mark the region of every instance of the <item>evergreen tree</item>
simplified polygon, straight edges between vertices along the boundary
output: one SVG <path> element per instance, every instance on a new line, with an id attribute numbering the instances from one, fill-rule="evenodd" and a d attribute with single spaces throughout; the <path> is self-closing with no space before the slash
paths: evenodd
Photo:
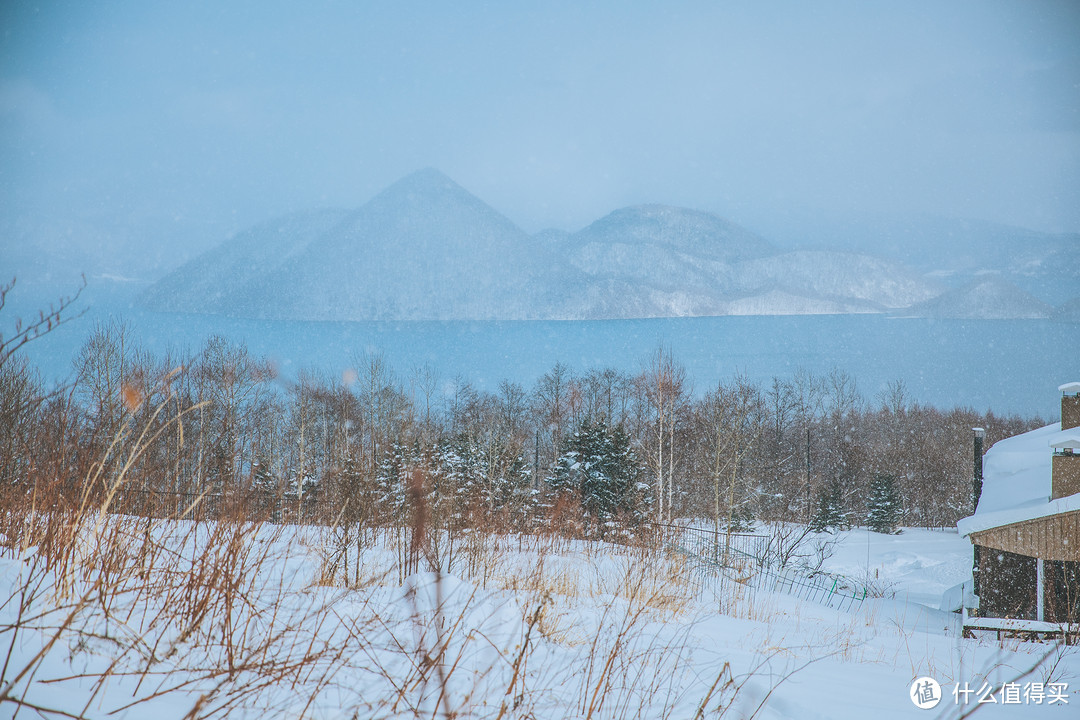
<path id="1" fill-rule="evenodd" d="M 253 484 L 258 491 L 270 497 L 275 497 L 278 492 L 278 482 L 272 475 L 270 464 L 264 457 L 260 456 L 253 464 Z"/>
<path id="2" fill-rule="evenodd" d="M 442 439 L 435 448 L 433 476 L 438 503 L 453 503 L 452 516 L 460 520 L 477 517 L 477 513 L 496 513 L 507 510 L 516 515 L 532 500 L 530 467 L 523 454 L 497 435 L 487 435 L 477 438 L 463 432 L 451 439 Z"/>
<path id="3" fill-rule="evenodd" d="M 839 478 L 833 478 L 828 484 L 824 492 L 819 499 L 819 508 L 810 525 L 811 529 L 817 532 L 850 529 L 850 523 L 844 507 L 842 486 Z"/>
<path id="4" fill-rule="evenodd" d="M 743 533 L 751 531 L 755 525 L 755 517 L 753 509 L 749 501 L 747 500 L 737 505 L 732 513 L 731 522 L 731 531 L 737 533 Z"/>
<path id="5" fill-rule="evenodd" d="M 902 511 L 900 494 L 896 478 L 892 474 L 879 473 L 874 476 L 869 489 L 867 524 L 871 530 L 881 533 L 890 534 L 897 534 Z"/>
<path id="6" fill-rule="evenodd" d="M 357 522 L 369 515 L 375 502 L 373 490 L 370 483 L 365 482 L 365 475 L 362 462 L 356 454 L 350 452 L 346 457 L 341 470 L 340 481 L 341 492 L 344 496 L 345 508 L 345 519 L 349 522 Z"/>
<path id="7" fill-rule="evenodd" d="M 564 442 L 565 451 L 558 459 L 549 482 L 555 490 L 575 490 L 580 493 L 583 509 L 590 516 L 602 522 L 608 521 L 620 513 L 634 514 L 643 506 L 639 499 L 643 489 L 638 482 L 642 469 L 627 434 L 620 425 L 611 430 L 602 418 L 594 422 L 582 421 L 574 435 Z"/>
<path id="8" fill-rule="evenodd" d="M 312 473 L 312 468 L 308 468 L 298 476 L 290 478 L 287 484 L 286 495 L 286 499 L 298 499 L 309 498 L 319 491 L 319 483 Z"/>
<path id="9" fill-rule="evenodd" d="M 272 521 L 277 523 L 280 519 L 279 504 L 279 483 L 273 476 L 270 463 L 263 457 L 259 456 L 254 463 L 252 470 L 253 485 L 259 495 L 255 501 L 259 503 L 261 509 L 269 509 Z"/>
<path id="10" fill-rule="evenodd" d="M 406 475 L 411 465 L 408 449 L 395 441 L 385 454 L 378 467 L 375 480 L 374 502 L 381 520 L 396 520 L 403 517 L 406 505 Z"/>
<path id="11" fill-rule="evenodd" d="M 432 489 L 435 495 L 434 503 L 439 511 L 446 514 L 447 518 L 457 522 L 463 519 L 469 496 L 475 489 L 478 475 L 475 465 L 475 461 L 463 436 L 455 438 L 442 438 L 434 448 L 431 478 Z"/>

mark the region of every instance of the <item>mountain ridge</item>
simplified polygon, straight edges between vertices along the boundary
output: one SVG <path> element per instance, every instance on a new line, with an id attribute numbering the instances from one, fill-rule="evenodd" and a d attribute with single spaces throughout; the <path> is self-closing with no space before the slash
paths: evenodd
<path id="1" fill-rule="evenodd" d="M 1045 319 L 1053 317 L 1055 308 L 1039 300 L 1016 285 L 994 274 L 975 280 L 960 288 L 950 290 L 936 297 L 913 306 L 907 310 L 917 316 L 960 319 Z"/>
<path id="2" fill-rule="evenodd" d="M 940 312 L 928 304 L 948 290 L 946 285 L 895 261 L 868 254 L 821 249 L 784 250 L 743 227 L 706 211 L 646 203 L 617 209 L 574 233 L 551 229 L 530 236 L 509 219 L 435 168 L 425 168 L 397 180 L 358 208 L 318 210 L 290 215 L 253 226 L 169 273 L 142 294 L 142 303 L 153 309 L 293 320 L 577 320 L 748 314 L 797 314 L 890 312 Z"/>

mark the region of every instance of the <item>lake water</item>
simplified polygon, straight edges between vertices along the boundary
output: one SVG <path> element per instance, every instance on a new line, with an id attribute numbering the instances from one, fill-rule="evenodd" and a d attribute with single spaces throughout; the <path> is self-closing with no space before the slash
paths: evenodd
<path id="1" fill-rule="evenodd" d="M 382 352 L 402 379 L 412 368 L 430 363 L 446 381 L 461 376 L 480 388 L 494 390 L 503 378 L 529 386 L 558 361 L 576 370 L 610 366 L 629 372 L 639 372 L 647 355 L 662 343 L 686 369 L 695 391 L 702 392 L 739 372 L 759 381 L 791 376 L 799 367 L 822 373 L 837 367 L 856 377 L 861 394 L 873 401 L 891 380 L 904 379 L 912 399 L 944 408 L 964 406 L 1001 413 L 1039 414 L 1050 419 L 1059 417 L 1058 384 L 1080 380 L 1080 325 L 1045 321 L 986 321 L 903 319 L 872 315 L 822 316 L 765 316 L 599 321 L 349 323 L 258 321 L 206 316 L 149 312 L 129 306 L 121 312 L 139 342 L 157 353 L 171 348 L 198 348 L 210 334 L 222 334 L 245 343 L 256 354 L 272 357 L 287 377 L 308 366 L 337 374 L 354 365 L 358 353 Z M 115 311 L 100 302 L 83 316 L 25 348 L 25 352 L 50 377 L 68 376 L 72 357 L 95 323 Z"/>

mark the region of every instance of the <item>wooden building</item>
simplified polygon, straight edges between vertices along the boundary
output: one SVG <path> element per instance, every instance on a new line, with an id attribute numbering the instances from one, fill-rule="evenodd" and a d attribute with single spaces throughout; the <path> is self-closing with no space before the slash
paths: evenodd
<path id="1" fill-rule="evenodd" d="M 1080 383 L 1069 383 L 1058 388 L 1062 394 L 1062 422 L 997 442 L 982 458 L 976 457 L 976 476 L 974 485 L 975 513 L 957 523 L 959 532 L 970 539 L 975 549 L 973 585 L 963 605 L 965 633 L 981 630 L 1009 631 L 1039 635 L 1060 634 L 1071 640 L 1080 635 Z M 982 439 L 976 441 L 977 454 Z"/>

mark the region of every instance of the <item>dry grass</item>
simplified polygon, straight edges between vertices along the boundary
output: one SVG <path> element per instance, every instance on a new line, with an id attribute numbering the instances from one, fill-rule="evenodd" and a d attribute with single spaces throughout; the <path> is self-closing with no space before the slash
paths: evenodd
<path id="1" fill-rule="evenodd" d="M 723 662 L 702 684 L 687 684 L 680 668 L 689 661 L 698 586 L 689 581 L 684 561 L 660 551 L 658 543 L 614 544 L 555 535 L 512 535 L 474 529 L 455 539 L 428 525 L 423 496 L 415 493 L 412 528 L 289 527 L 254 518 L 240 492 L 218 508 L 214 522 L 190 520 L 194 505 L 141 518 L 116 512 L 139 459 L 159 438 L 129 423 L 120 429 L 101 459 L 92 464 L 73 497 L 70 484 L 38 482 L 30 491 L 0 494 L 0 531 L 11 593 L 0 601 L 0 647 L 6 648 L 0 680 L 0 708 L 12 715 L 24 710 L 49 718 L 130 712 L 161 714 L 163 708 L 187 718 L 227 717 L 239 711 L 303 718 L 321 698 L 333 697 L 336 707 L 355 709 L 356 717 L 668 718 L 679 708 L 699 707 L 699 716 L 722 714 L 740 685 Z M 398 598 L 400 580 L 429 577 L 435 580 Z M 61 699 L 76 691 L 81 703 L 49 705 L 53 688 Z M 451 567 L 469 583 L 447 576 Z"/>
<path id="2" fill-rule="evenodd" d="M 170 518 L 131 517 L 114 512 L 137 463 L 169 424 L 182 424 L 183 414 L 150 433 L 164 402 L 141 428 L 129 420 L 118 431 L 100 459 L 91 465 L 74 495 L 68 483 L 37 481 L 30 492 L 7 491 L 2 499 L 6 555 L 22 560 L 10 581 L 11 594 L 0 603 L 8 621 L 0 629 L 5 652 L 0 706 L 30 709 L 43 716 L 84 715 L 102 701 L 106 687 L 119 683 L 130 689 L 130 699 L 112 712 L 169 698 L 190 705 L 187 717 L 223 716 L 274 684 L 299 682 L 327 663 L 334 650 L 318 640 L 317 606 L 284 615 L 281 606 L 285 584 L 272 582 L 270 570 L 282 564 L 280 529 L 250 520 L 238 497 L 235 508 L 225 507 L 215 523 L 194 523 L 184 517 L 189 508 Z M 86 704 L 78 708 L 51 708 L 31 699 L 43 693 L 29 691 L 33 687 L 79 688 Z M 82 666 L 84 671 L 59 674 L 44 662 L 55 647 L 69 647 L 69 667 Z M 26 642 L 40 644 L 38 653 L 18 652 Z"/>

